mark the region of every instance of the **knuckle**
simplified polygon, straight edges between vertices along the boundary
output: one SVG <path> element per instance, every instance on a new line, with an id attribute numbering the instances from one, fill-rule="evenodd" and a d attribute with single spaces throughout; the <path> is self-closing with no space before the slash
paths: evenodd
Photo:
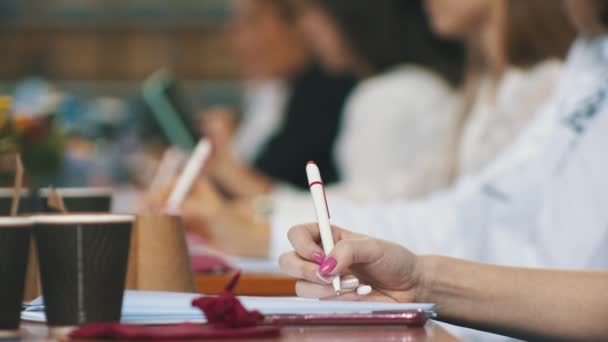
<path id="1" fill-rule="evenodd" d="M 295 226 L 291 228 L 290 228 L 287 234 L 287 236 L 289 240 L 293 245 L 294 240 L 298 233 L 299 227 L 300 226 Z"/>
<path id="2" fill-rule="evenodd" d="M 351 242 L 347 240 L 343 240 L 338 243 L 340 256 L 343 258 L 344 262 L 350 263 L 352 261 L 353 257 L 354 249 Z"/>

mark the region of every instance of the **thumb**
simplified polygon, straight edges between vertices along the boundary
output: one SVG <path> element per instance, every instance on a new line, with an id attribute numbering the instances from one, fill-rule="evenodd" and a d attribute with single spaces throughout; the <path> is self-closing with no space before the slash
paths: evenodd
<path id="1" fill-rule="evenodd" d="M 380 259 L 383 255 L 383 249 L 379 241 L 371 238 L 360 238 L 356 239 L 350 239 L 342 240 L 337 243 L 328 257 L 320 267 L 320 272 L 324 275 L 337 275 L 342 273 L 355 264 L 366 264 L 373 263 Z"/>

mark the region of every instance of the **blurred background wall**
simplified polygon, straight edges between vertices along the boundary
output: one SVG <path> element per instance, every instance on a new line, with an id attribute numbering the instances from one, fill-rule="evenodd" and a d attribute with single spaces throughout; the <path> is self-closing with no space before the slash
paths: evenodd
<path id="1" fill-rule="evenodd" d="M 1 0 L 0 5 L 0 42 L 3 46 L 0 67 L 0 78 L 4 90 L 15 82 L 28 76 L 37 76 L 56 81 L 66 90 L 87 95 L 103 94 L 124 96 L 126 92 L 134 90 L 145 77 L 161 67 L 169 67 L 184 84 L 187 91 L 202 103 L 218 101 L 225 102 L 236 75 L 235 62 L 223 33 L 224 23 L 228 13 L 227 0 Z"/>

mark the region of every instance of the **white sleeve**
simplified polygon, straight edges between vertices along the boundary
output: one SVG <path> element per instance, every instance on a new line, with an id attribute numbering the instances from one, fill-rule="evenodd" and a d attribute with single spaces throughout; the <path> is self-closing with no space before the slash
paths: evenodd
<path id="1" fill-rule="evenodd" d="M 369 204 L 361 204 L 327 193 L 332 223 L 353 231 L 402 244 L 419 253 L 441 252 L 449 255 L 474 258 L 476 251 L 465 248 L 462 244 L 451 243 L 462 235 L 459 231 L 459 227 L 467 227 L 466 235 L 469 242 L 466 246 L 477 245 L 473 239 L 480 235 L 473 232 L 483 226 L 484 220 L 483 195 L 479 193 L 477 185 L 464 182 L 453 190 L 435 195 L 419 202 L 397 201 L 375 205 Z M 288 191 L 278 191 L 273 194 L 274 208 L 271 225 L 271 244 L 270 257 L 276 257 L 292 249 L 287 239 L 287 231 L 296 224 L 311 222 L 316 220 L 309 194 L 303 192 L 298 194 Z"/>
<path id="2" fill-rule="evenodd" d="M 608 144 L 608 111 L 579 140 L 569 140 L 567 135 L 558 134 L 541 154 L 534 153 L 529 160 L 514 158 L 500 168 L 496 166 L 477 179 L 467 179 L 450 191 L 438 194 L 420 202 L 396 202 L 389 205 L 360 207 L 337 199 L 331 199 L 334 223 L 355 231 L 401 244 L 418 253 L 435 253 L 501 265 L 569 269 L 608 269 L 608 211 L 605 206 L 608 201 L 608 160 L 605 149 Z M 504 201 L 499 198 L 503 193 L 495 189 L 510 189 Z M 559 148 L 560 142 L 566 148 Z"/>
<path id="3" fill-rule="evenodd" d="M 343 200 L 329 198 L 332 223 L 363 234 L 369 235 L 406 246 L 417 253 L 440 253 L 465 258 L 476 258 L 479 250 L 470 247 L 478 245 L 479 230 L 483 227 L 487 213 L 483 207 L 486 202 L 477 185 L 464 182 L 450 191 L 440 193 L 420 201 L 398 201 L 376 205 L 358 206 Z"/>
<path id="4" fill-rule="evenodd" d="M 605 149 L 608 145 L 608 111 L 604 111 L 576 147 L 575 155 L 567 161 L 555 183 L 555 187 L 547 194 L 546 202 L 541 212 L 539 225 L 541 229 L 532 236 L 542 267 L 552 267 L 576 269 L 608 269 L 608 153 Z"/>

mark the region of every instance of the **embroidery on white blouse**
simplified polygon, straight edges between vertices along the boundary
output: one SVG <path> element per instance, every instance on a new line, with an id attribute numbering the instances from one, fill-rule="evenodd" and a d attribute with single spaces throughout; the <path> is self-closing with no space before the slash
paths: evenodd
<path id="1" fill-rule="evenodd" d="M 590 125 L 593 118 L 594 118 L 606 99 L 608 91 L 608 75 L 604 75 L 603 80 L 604 86 L 600 88 L 597 92 L 584 99 L 576 106 L 576 110 L 563 119 L 563 123 L 577 134 L 582 135 Z"/>

